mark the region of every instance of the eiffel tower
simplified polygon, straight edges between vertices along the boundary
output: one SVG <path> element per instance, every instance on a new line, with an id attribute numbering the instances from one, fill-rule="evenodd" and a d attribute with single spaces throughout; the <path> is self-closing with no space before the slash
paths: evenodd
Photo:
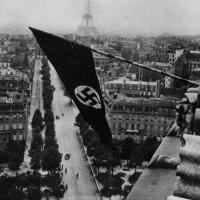
<path id="1" fill-rule="evenodd" d="M 77 30 L 78 35 L 82 36 L 95 37 L 98 35 L 96 27 L 93 24 L 93 23 L 90 5 L 90 0 L 87 0 L 86 9 L 85 14 L 83 14 L 82 19 L 81 25 L 78 28 L 78 32 Z"/>

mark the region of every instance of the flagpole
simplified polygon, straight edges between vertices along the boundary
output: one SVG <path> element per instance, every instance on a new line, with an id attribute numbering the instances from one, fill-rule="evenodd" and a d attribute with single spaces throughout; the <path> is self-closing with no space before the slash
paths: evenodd
<path id="1" fill-rule="evenodd" d="M 92 51 L 105 56 L 111 58 L 113 58 L 120 61 L 136 66 L 140 68 L 148 70 L 162 74 L 162 75 L 170 77 L 180 81 L 182 81 L 193 86 L 199 87 L 197 86 L 199 86 L 199 84 L 193 81 L 180 77 L 170 73 L 165 72 L 161 70 L 147 66 L 146 65 L 135 62 L 133 62 L 124 58 L 117 56 L 115 56 L 109 53 L 98 50 L 87 46 L 87 48 L 88 48 Z"/>

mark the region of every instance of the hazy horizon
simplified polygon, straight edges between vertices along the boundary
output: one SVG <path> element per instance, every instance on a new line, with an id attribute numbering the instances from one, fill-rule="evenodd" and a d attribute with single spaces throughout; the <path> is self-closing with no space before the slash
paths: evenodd
<path id="1" fill-rule="evenodd" d="M 163 33 L 168 33 L 174 35 L 193 35 L 200 34 L 200 25 L 199 21 L 200 17 L 200 0 L 166 0 L 91 0 L 91 9 L 93 17 L 93 21 L 98 30 L 102 34 L 112 34 L 135 35 L 139 34 L 148 35 L 159 35 Z M 81 23 L 81 18 L 85 11 L 86 4 L 86 0 L 37 0 L 0 0 L 0 32 L 6 32 L 18 30 L 20 32 L 26 31 L 26 33 L 30 33 L 28 27 L 30 26 L 44 30 L 58 33 L 75 32 Z"/>

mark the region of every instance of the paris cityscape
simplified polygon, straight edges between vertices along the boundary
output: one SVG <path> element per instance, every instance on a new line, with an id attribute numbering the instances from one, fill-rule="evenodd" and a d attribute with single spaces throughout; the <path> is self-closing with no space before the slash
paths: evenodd
<path id="1" fill-rule="evenodd" d="M 34 3 L 30 1 L 20 0 L 18 4 L 12 0 L 2 1 L 0 31 L 0 171 L 0 200 L 127 200 L 200 200 L 199 150 L 200 146 L 199 128 L 200 116 L 200 27 L 198 22 L 200 3 L 196 0 L 161 1 L 155 0 L 127 0 L 127 2 L 109 0 L 100 2 L 96 0 L 62 0 L 58 3 L 54 0 L 44 0 L 40 4 L 38 0 Z M 85 80 L 89 86 L 81 84 L 71 93 L 69 78 L 76 82 L 87 71 Z M 67 51 L 63 58 L 63 47 L 58 45 L 66 42 L 74 52 Z M 49 37 L 48 33 L 53 34 L 45 48 L 39 36 Z M 71 72 L 58 68 L 57 63 L 67 68 L 73 65 Z M 103 111 L 97 117 L 94 113 L 91 119 L 87 120 L 92 112 L 97 113 L 98 109 Z M 110 144 L 105 138 L 107 133 L 111 134 L 111 140 Z M 95 75 L 91 75 L 88 65 L 91 65 Z M 81 67 L 80 71 L 74 71 L 73 67 Z M 97 84 L 97 88 L 93 87 L 93 83 Z M 84 104 L 84 110 L 79 104 Z M 64 64 L 62 58 L 66 60 Z"/>

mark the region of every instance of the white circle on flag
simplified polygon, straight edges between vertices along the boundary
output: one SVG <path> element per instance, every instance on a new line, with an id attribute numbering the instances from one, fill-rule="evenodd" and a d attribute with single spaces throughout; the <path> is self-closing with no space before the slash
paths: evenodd
<path id="1" fill-rule="evenodd" d="M 99 95 L 96 90 L 89 86 L 86 86 L 82 85 L 77 87 L 76 86 L 74 93 L 75 91 L 75 95 L 78 100 L 83 104 L 87 106 L 93 107 L 93 108 L 97 109 L 101 109 L 101 101 Z"/>

